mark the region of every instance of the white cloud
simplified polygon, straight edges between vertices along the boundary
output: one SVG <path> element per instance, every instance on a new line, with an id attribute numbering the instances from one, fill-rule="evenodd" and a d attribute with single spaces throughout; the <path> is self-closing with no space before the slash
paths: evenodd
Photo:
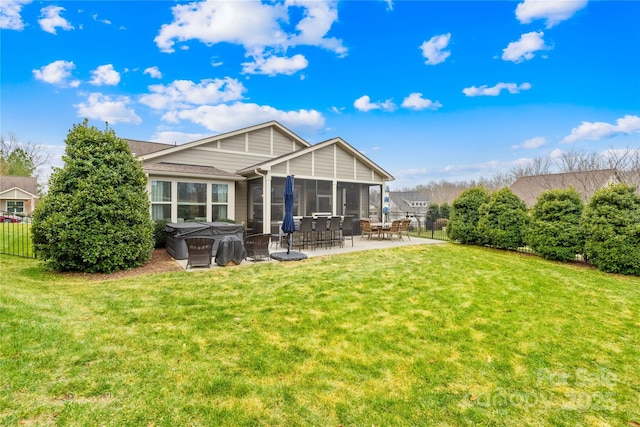
<path id="1" fill-rule="evenodd" d="M 579 10 L 583 8 L 587 5 L 587 0 L 563 0 L 559 1 L 539 0 L 525 0 L 517 5 L 515 14 L 520 23 L 527 24 L 538 19 L 546 19 L 546 24 L 547 28 L 551 28 L 557 24 L 570 18 Z"/>
<path id="2" fill-rule="evenodd" d="M 107 25 L 111 25 L 112 23 L 110 20 L 106 19 L 100 19 L 99 20 L 97 12 L 92 15 L 93 20 L 99 22 L 100 22 Z"/>
<path id="3" fill-rule="evenodd" d="M 340 107 L 332 106 L 331 108 L 330 106 L 330 111 L 336 114 L 342 114 L 342 113 L 345 109 L 344 107 Z"/>
<path id="4" fill-rule="evenodd" d="M 393 12 L 393 0 L 381 0 L 387 4 L 387 11 L 391 12 L 392 10 Z"/>
<path id="5" fill-rule="evenodd" d="M 391 99 L 381 102 L 380 101 L 372 103 L 370 97 L 365 95 L 356 100 L 354 103 L 354 107 L 359 110 L 366 112 L 372 110 L 393 111 L 397 108 Z"/>
<path id="6" fill-rule="evenodd" d="M 57 60 L 47 65 L 32 71 L 36 79 L 52 84 L 63 86 L 68 86 L 75 87 L 79 86 L 80 81 L 76 80 L 68 81 L 68 79 L 71 75 L 71 71 L 76 68 L 73 62 L 61 60 Z"/>
<path id="7" fill-rule="evenodd" d="M 109 85 L 113 86 L 118 84 L 120 81 L 120 74 L 114 69 L 112 64 L 100 65 L 97 69 L 91 71 L 93 78 L 88 82 L 93 85 L 99 86 L 104 85 Z"/>
<path id="8" fill-rule="evenodd" d="M 188 80 L 177 80 L 168 85 L 152 85 L 148 87 L 152 94 L 140 96 L 140 102 L 154 109 L 174 109 L 189 108 L 195 105 L 215 104 L 223 102 L 237 101 L 243 98 L 243 94 L 246 90 L 242 83 L 235 79 L 227 77 L 223 79 L 206 79 L 197 84 Z"/>
<path id="9" fill-rule="evenodd" d="M 525 140 L 522 144 L 516 145 L 515 145 L 511 148 L 517 148 L 536 149 L 541 147 L 547 144 L 547 141 L 545 137 L 536 137 L 529 139 Z"/>
<path id="10" fill-rule="evenodd" d="M 557 159 L 561 158 L 564 153 L 564 151 L 558 148 L 557 148 L 553 150 L 552 150 L 549 156 L 552 159 Z"/>
<path id="11" fill-rule="evenodd" d="M 69 30 L 73 30 L 74 28 L 67 20 L 59 15 L 67 9 L 59 6 L 51 5 L 52 6 L 47 6 L 41 9 L 41 17 L 38 21 L 42 30 L 43 30 L 52 34 L 57 35 L 56 28 L 60 28 L 67 31 Z"/>
<path id="12" fill-rule="evenodd" d="M 254 62 L 259 66 L 261 58 L 269 58 L 276 52 L 282 52 L 291 47 L 306 45 L 319 47 L 335 52 L 340 58 L 348 54 L 340 39 L 326 36 L 338 18 L 337 1 L 329 0 L 308 2 L 303 0 L 289 0 L 284 3 L 268 3 L 241 1 L 233 2 L 195 2 L 172 7 L 173 22 L 162 25 L 158 34 L 154 40 L 160 50 L 169 53 L 174 52 L 176 43 L 196 40 L 209 45 L 225 42 L 244 46 L 247 57 L 254 58 Z M 283 68 L 287 72 L 300 67 L 302 57 L 297 57 Z M 274 64 L 272 72 L 278 70 L 283 64 Z M 299 15 L 301 19 L 296 23 L 291 21 Z M 296 28 L 292 32 L 289 28 Z"/>
<path id="13" fill-rule="evenodd" d="M 510 42 L 507 47 L 503 50 L 502 59 L 506 61 L 511 61 L 517 63 L 532 59 L 535 56 L 534 53 L 540 50 L 549 50 L 551 47 L 546 46 L 543 39 L 544 32 L 540 31 L 535 31 L 523 34 L 522 34 L 519 40 L 515 42 Z"/>
<path id="14" fill-rule="evenodd" d="M 29 4 L 33 0 L 2 0 L 0 3 L 0 29 L 18 30 L 19 31 L 23 29 L 25 25 L 21 17 L 21 10 L 23 6 Z"/>
<path id="15" fill-rule="evenodd" d="M 433 102 L 432 100 L 424 98 L 422 93 L 412 93 L 404 99 L 401 105 L 404 109 L 405 108 L 416 110 L 422 110 L 427 109 L 436 110 L 442 107 L 441 103 L 437 101 Z"/>
<path id="16" fill-rule="evenodd" d="M 243 73 L 248 74 L 263 74 L 271 76 L 274 76 L 278 74 L 291 75 L 307 67 L 308 65 L 308 61 L 302 54 L 297 54 L 290 58 L 286 57 L 270 56 L 265 59 L 261 55 L 254 57 L 254 62 L 243 63 Z"/>
<path id="17" fill-rule="evenodd" d="M 445 50 L 450 42 L 451 34 L 448 33 L 434 36 L 428 41 L 423 42 L 420 47 L 423 57 L 426 58 L 425 64 L 430 65 L 435 65 L 443 62 L 450 56 L 451 52 Z"/>
<path id="18" fill-rule="evenodd" d="M 616 125 L 603 122 L 584 122 L 578 127 L 572 129 L 571 134 L 564 138 L 562 142 L 571 143 L 582 140 L 598 140 L 622 134 L 640 133 L 640 117 L 633 115 L 627 115 L 616 120 Z"/>
<path id="19" fill-rule="evenodd" d="M 483 96 L 498 96 L 502 90 L 506 90 L 512 94 L 517 94 L 524 90 L 529 90 L 531 87 L 531 83 L 525 82 L 519 85 L 515 83 L 505 83 L 501 82 L 492 87 L 488 87 L 488 85 L 483 85 L 479 87 L 473 86 L 463 89 L 463 93 L 468 97 Z"/>
<path id="20" fill-rule="evenodd" d="M 178 111 L 172 111 L 164 115 L 162 119 L 175 124 L 180 120 L 187 120 L 205 127 L 213 132 L 223 132 L 248 126 L 257 123 L 276 120 L 284 125 L 299 130 L 303 129 L 318 130 L 324 126 L 325 120 L 321 113 L 315 110 L 282 111 L 272 107 L 249 103 L 236 102 L 230 105 L 222 104 L 214 106 L 201 106 L 193 109 Z"/>
<path id="21" fill-rule="evenodd" d="M 112 124 L 121 123 L 127 123 L 138 124 L 143 121 L 137 116 L 133 109 L 128 107 L 131 103 L 130 98 L 125 96 L 117 97 L 112 97 L 104 95 L 100 93 L 91 93 L 87 98 L 87 102 L 78 103 L 73 105 L 76 107 L 78 116 L 98 120 Z"/>
<path id="22" fill-rule="evenodd" d="M 157 66 L 152 66 L 154 67 L 149 67 L 144 70 L 142 74 L 149 74 L 151 78 L 158 79 L 162 79 L 162 74 Z"/>

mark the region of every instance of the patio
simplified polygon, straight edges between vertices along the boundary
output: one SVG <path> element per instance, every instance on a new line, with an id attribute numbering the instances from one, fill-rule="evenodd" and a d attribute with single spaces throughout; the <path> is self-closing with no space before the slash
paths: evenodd
<path id="1" fill-rule="evenodd" d="M 369 239 L 356 235 L 353 239 L 353 247 L 350 240 L 346 240 L 343 247 L 335 246 L 329 248 L 323 247 L 319 247 L 314 250 L 310 249 L 305 249 L 301 251 L 309 258 L 321 256 L 334 255 L 347 253 L 390 248 L 402 246 L 419 245 L 438 244 L 447 243 L 443 241 L 412 236 L 410 241 L 406 236 L 403 240 L 395 239 L 391 240 L 387 239 L 379 240 L 375 238 Z M 174 261 L 187 271 L 192 272 L 223 268 L 232 268 L 236 266 L 225 267 L 221 267 L 212 262 L 211 267 L 191 267 L 186 270 L 187 259 Z M 266 261 L 268 260 L 254 262 L 252 259 L 244 259 L 239 266 L 243 266 L 271 262 L 281 262 L 276 260 Z M 276 247 L 276 243 L 272 243 L 269 249 L 270 253 L 279 252 L 286 252 L 286 247 Z"/>

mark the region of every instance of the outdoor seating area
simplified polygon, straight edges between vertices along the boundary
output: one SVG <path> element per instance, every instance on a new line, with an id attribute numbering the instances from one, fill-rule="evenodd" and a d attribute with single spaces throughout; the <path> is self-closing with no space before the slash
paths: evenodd
<path id="1" fill-rule="evenodd" d="M 303 219 L 296 220 L 298 230 L 291 235 L 292 241 L 292 253 L 302 253 L 306 259 L 320 256 L 335 255 L 353 252 L 393 248 L 407 246 L 445 243 L 444 241 L 415 236 L 410 240 L 399 236 L 395 232 L 391 238 L 392 223 L 387 227 L 382 227 L 382 233 L 378 239 L 378 230 L 374 231 L 373 238 L 369 238 L 365 233 L 359 239 L 356 232 L 354 237 L 353 227 L 350 227 L 351 223 L 342 221 L 341 233 L 337 235 L 339 240 L 331 242 L 331 229 L 330 225 L 322 232 L 318 226 L 318 234 L 310 234 L 305 238 L 299 230 Z M 284 235 L 281 247 L 279 242 L 271 242 L 272 235 L 264 233 L 246 236 L 242 242 L 246 255 L 240 260 L 231 265 L 236 264 L 242 266 L 262 264 L 256 261 L 285 261 L 271 255 L 287 253 L 287 236 Z M 187 270 L 188 258 L 174 260 L 188 271 L 202 271 L 206 269 L 223 267 L 227 265 L 214 262 L 219 251 L 213 251 L 211 261 L 198 263 L 199 269 L 193 262 Z M 311 236 L 321 236 L 314 241 L 308 241 Z M 236 240 L 232 238 L 235 248 Z M 312 227 L 313 233 L 317 232 Z"/>
<path id="2" fill-rule="evenodd" d="M 391 222 L 385 222 L 373 221 L 370 219 L 360 219 L 360 226 L 362 231 L 361 238 L 367 237 L 369 240 L 374 236 L 379 240 L 394 240 L 395 237 L 398 240 L 404 240 L 402 236 L 406 236 L 408 240 L 410 240 L 409 231 L 411 220 L 409 219 L 394 220 Z"/>

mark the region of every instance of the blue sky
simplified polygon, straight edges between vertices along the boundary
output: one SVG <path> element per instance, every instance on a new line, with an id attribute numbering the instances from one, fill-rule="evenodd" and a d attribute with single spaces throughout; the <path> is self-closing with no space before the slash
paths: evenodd
<path id="1" fill-rule="evenodd" d="M 528 159 L 575 150 L 602 153 L 612 149 L 640 148 L 640 1 L 344 1 L 221 1 L 199 2 L 147 1 L 55 1 L 1 0 L 0 5 L 1 88 L 0 97 L 0 133 L 45 146 L 54 155 L 53 166 L 60 166 L 67 131 L 86 117 L 100 129 L 107 121 L 120 137 L 177 144 L 275 119 L 312 143 L 340 136 L 397 178 L 389 185 L 393 190 L 441 179 L 456 181 L 490 177 Z"/>

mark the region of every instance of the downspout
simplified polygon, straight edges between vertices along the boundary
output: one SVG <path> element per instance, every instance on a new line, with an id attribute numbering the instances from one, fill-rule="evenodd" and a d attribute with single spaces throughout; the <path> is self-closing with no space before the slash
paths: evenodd
<path id="1" fill-rule="evenodd" d="M 255 168 L 254 171 L 255 174 L 263 178 L 263 189 L 264 187 L 263 196 L 263 215 L 262 219 L 263 225 L 262 233 L 271 233 L 270 215 L 271 213 L 270 189 L 268 194 L 267 190 L 268 184 L 266 180 L 267 174 L 261 173 L 259 168 Z M 266 202 L 267 194 L 269 197 L 269 209 L 266 209 Z M 268 231 L 264 231 L 267 226 L 269 227 Z"/>

